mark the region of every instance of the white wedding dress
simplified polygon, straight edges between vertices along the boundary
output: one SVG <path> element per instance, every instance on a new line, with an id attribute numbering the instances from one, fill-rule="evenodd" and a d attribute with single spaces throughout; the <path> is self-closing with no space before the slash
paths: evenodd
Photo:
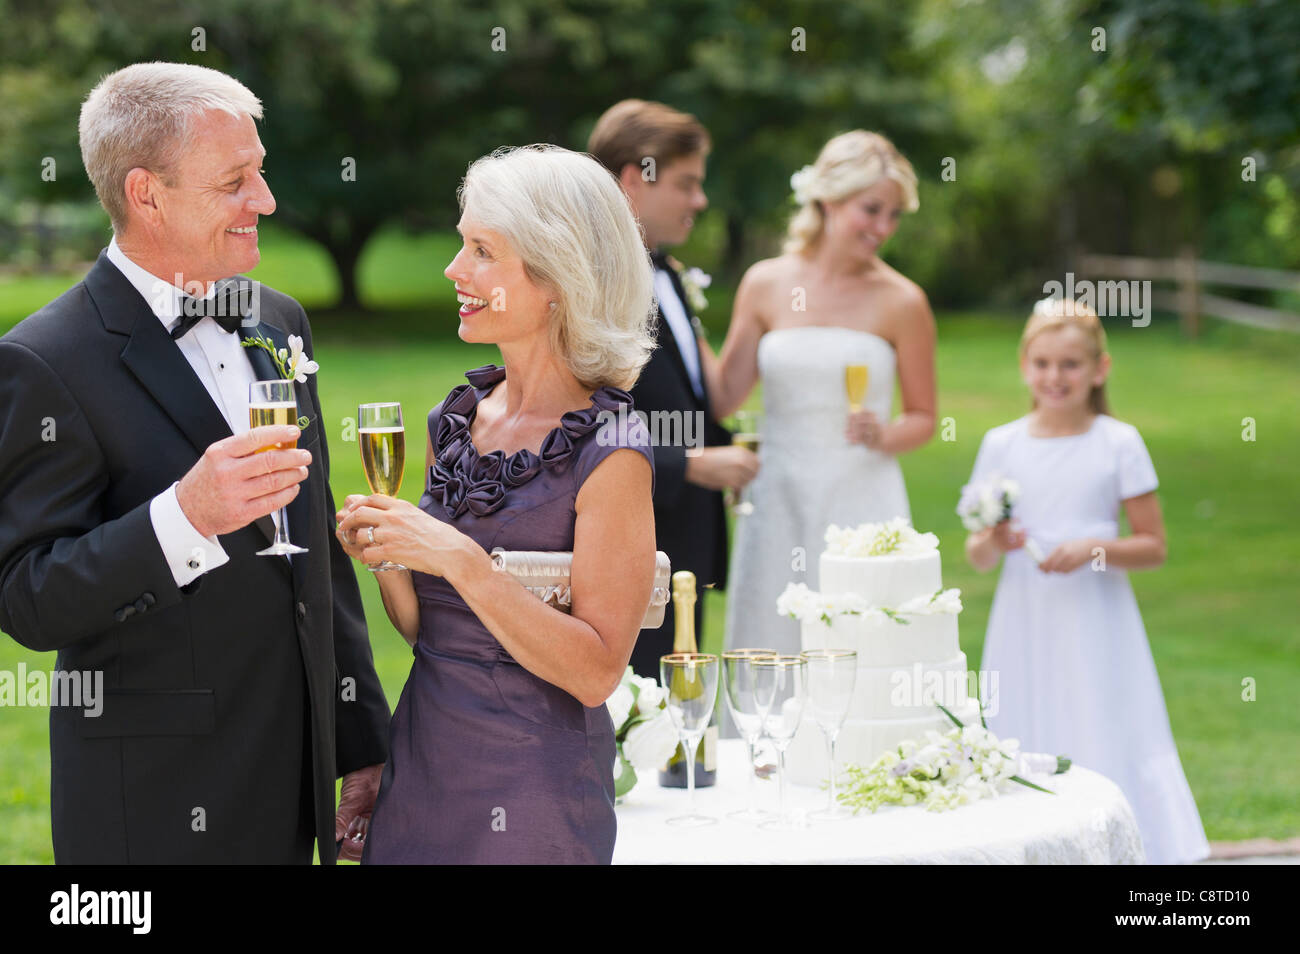
<path id="1" fill-rule="evenodd" d="M 848 407 L 844 368 L 850 364 L 866 364 L 870 370 L 865 406 L 883 423 L 890 421 L 897 365 L 894 349 L 885 339 L 867 332 L 840 327 L 806 326 L 770 331 L 760 339 L 757 356 L 763 399 L 759 474 L 748 489 L 754 512 L 736 518 L 729 573 L 725 647 L 759 647 L 797 654 L 801 649 L 799 623 L 776 613 L 776 599 L 791 581 L 818 589 L 818 561 L 828 524 L 849 526 L 911 516 L 902 473 L 896 457 L 845 440 Z"/>
<path id="2" fill-rule="evenodd" d="M 1210 851 L 1195 802 L 1182 768 L 1147 635 L 1127 571 L 1099 563 L 1096 556 L 1070 573 L 1042 573 L 1024 548 L 1006 553 L 991 608 L 981 665 L 996 696 L 989 705 L 988 727 L 1001 738 L 1019 738 L 1022 750 L 1068 756 L 1082 766 L 1106 775 L 1120 787 L 1134 810 L 1149 864 L 1175 864 L 1203 860 Z M 1157 490 L 1158 478 L 1146 447 L 1136 427 L 1101 414 L 1084 434 L 1038 438 L 1030 435 L 1027 416 L 989 430 L 982 440 L 970 482 L 983 483 L 998 475 L 1016 480 L 1022 490 L 1013 515 L 1045 555 L 1067 540 L 1117 538 L 1122 501 Z"/>

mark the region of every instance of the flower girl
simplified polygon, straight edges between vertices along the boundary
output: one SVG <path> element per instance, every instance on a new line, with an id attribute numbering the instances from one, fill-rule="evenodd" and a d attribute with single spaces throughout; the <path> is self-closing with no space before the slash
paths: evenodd
<path id="1" fill-rule="evenodd" d="M 965 543 L 968 559 L 978 571 L 989 571 L 1007 554 L 990 613 L 982 669 L 998 673 L 999 696 L 990 707 L 989 727 L 1001 737 L 1019 737 L 1023 750 L 1060 753 L 1116 781 L 1133 807 L 1149 863 L 1183 863 L 1207 857 L 1208 843 L 1172 737 L 1162 691 L 1127 570 L 1159 567 L 1165 560 L 1165 537 L 1154 467 L 1138 430 L 1110 416 L 1104 386 L 1111 365 L 1098 315 L 1069 299 L 1040 301 L 1026 326 L 1020 344 L 1020 369 L 1033 398 L 1033 409 L 1025 416 L 985 433 L 965 498 L 984 485 L 1016 488 L 1015 518 L 972 532 Z M 1132 533 L 1118 535 L 1121 503 Z"/>

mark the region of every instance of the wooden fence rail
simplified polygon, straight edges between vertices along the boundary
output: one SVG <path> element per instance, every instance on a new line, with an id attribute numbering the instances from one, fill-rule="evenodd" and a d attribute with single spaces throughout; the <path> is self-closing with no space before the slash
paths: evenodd
<path id="1" fill-rule="evenodd" d="M 1202 314 L 1233 322 L 1263 328 L 1300 333 L 1300 315 L 1272 308 L 1255 305 L 1201 291 L 1204 285 L 1276 290 L 1300 293 L 1300 272 L 1239 265 L 1199 260 L 1191 249 L 1185 249 L 1177 258 L 1163 259 L 1095 254 L 1082 254 L 1077 257 L 1077 268 L 1082 275 L 1101 277 L 1171 282 L 1176 286 L 1173 291 L 1160 290 L 1153 293 L 1152 304 L 1178 311 L 1183 331 L 1192 338 L 1200 334 Z"/>

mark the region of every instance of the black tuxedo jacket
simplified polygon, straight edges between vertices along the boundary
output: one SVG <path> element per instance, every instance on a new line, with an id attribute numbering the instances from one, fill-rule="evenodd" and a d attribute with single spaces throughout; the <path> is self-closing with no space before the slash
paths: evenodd
<path id="1" fill-rule="evenodd" d="M 658 444 L 653 448 L 655 475 L 654 501 L 657 547 L 669 556 L 673 569 L 694 571 L 699 587 L 709 584 L 725 588 L 727 568 L 726 521 L 721 493 L 685 481 L 686 447 Z M 631 393 L 638 411 L 673 411 L 702 414 L 705 446 L 730 445 L 731 435 L 715 421 L 706 389 L 702 398 L 696 396 L 673 332 L 659 310 L 656 320 L 657 346 Z M 641 631 L 631 661 L 638 675 L 659 677 L 658 657 L 672 650 L 674 616 L 671 602 L 659 629 Z M 688 318 L 694 314 L 673 268 L 666 269 Z M 702 636 L 701 628 L 703 603 L 701 592 L 696 604 L 697 638 Z M 669 429 L 660 428 L 661 437 Z"/>
<path id="2" fill-rule="evenodd" d="M 335 778 L 386 759 L 389 710 L 375 672 L 355 573 L 333 535 L 335 507 L 328 483 L 329 464 L 315 377 L 296 387 L 300 414 L 312 418 L 298 443 L 314 458 L 288 513 L 291 539 L 310 550 L 293 558 L 256 556 L 274 532 L 269 516 L 219 539 L 230 560 L 178 589 L 152 527 L 149 501 L 192 467 L 207 446 L 232 432 L 198 378 L 145 300 L 103 253 L 83 281 L 0 338 L 0 627 L 29 649 L 56 650 L 58 671 L 103 673 L 102 713 L 89 718 L 81 708 L 51 705 L 51 799 L 54 852 L 58 863 L 310 863 L 313 836 L 323 863 L 334 862 Z M 294 299 L 262 287 L 258 332 L 285 346 L 288 334 L 300 334 L 310 355 L 310 327 Z M 248 348 L 258 378 L 279 377 L 260 368 Z"/>

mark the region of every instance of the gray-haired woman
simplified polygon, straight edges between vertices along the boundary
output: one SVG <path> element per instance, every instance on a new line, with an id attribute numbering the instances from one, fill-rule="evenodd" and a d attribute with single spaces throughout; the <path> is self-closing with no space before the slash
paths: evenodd
<path id="1" fill-rule="evenodd" d="M 386 608 L 396 628 L 414 648 L 415 662 L 392 722 L 392 744 L 363 859 L 372 863 L 483 862 L 610 862 L 615 836 L 613 797 L 614 735 L 604 703 L 623 675 L 648 602 L 654 573 L 653 468 L 648 435 L 626 393 L 649 355 L 653 275 L 634 219 L 613 178 L 589 157 L 552 146 L 500 150 L 472 164 L 460 191 L 462 249 L 445 271 L 458 290 L 461 339 L 498 345 L 505 365 L 477 368 L 428 415 L 427 487 L 418 507 L 385 496 L 349 497 L 338 531 L 350 554 L 370 564 L 389 559 L 410 569 L 377 574 Z M 506 574 L 493 572 L 488 552 L 493 549 L 572 551 L 572 616 L 543 604 Z M 612 442 L 605 412 L 630 423 Z"/>

